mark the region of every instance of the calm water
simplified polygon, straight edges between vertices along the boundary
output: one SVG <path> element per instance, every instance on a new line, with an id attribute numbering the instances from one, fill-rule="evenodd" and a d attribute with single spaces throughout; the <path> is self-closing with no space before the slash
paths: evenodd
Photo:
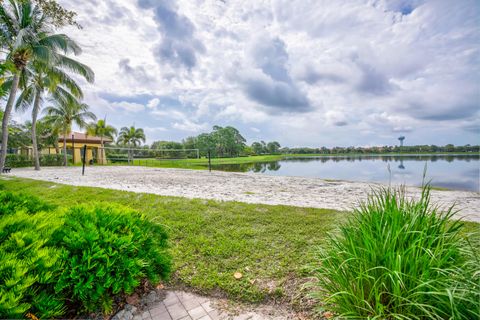
<path id="1" fill-rule="evenodd" d="M 427 164 L 427 179 L 431 179 L 432 186 L 461 190 L 479 191 L 480 155 L 433 155 L 411 156 L 404 156 L 356 156 L 334 157 L 286 158 L 280 161 L 260 163 L 252 163 L 237 165 L 216 165 L 211 167 L 215 170 L 242 172 L 252 172 L 264 174 L 284 176 L 316 177 L 326 179 L 358 181 L 368 181 L 388 183 L 391 179 L 392 183 L 402 183 L 408 185 L 421 186 L 424 168 Z M 389 166 L 391 174 L 387 171 Z"/>

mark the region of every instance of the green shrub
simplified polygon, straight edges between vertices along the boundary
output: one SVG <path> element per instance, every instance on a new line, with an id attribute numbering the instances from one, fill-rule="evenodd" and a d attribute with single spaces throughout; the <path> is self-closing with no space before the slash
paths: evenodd
<path id="1" fill-rule="evenodd" d="M 430 206 L 430 186 L 424 188 L 420 201 L 408 200 L 402 190 L 383 189 L 376 192 L 354 212 L 348 223 L 340 228 L 339 234 L 331 237 L 327 248 L 319 253 L 320 263 L 316 270 L 320 289 L 316 296 L 326 300 L 325 307 L 343 318 L 367 319 L 478 319 L 480 315 L 480 286 L 479 257 L 468 241 L 460 236 L 461 222 L 450 220 L 454 212 L 450 209 L 443 213 L 436 207 Z"/>
<path id="2" fill-rule="evenodd" d="M 40 165 L 43 166 L 59 166 L 63 165 L 64 161 L 64 159 L 63 154 L 46 154 L 40 156 Z M 67 160 L 71 162 L 71 156 L 67 156 Z"/>
<path id="3" fill-rule="evenodd" d="M 109 161 L 112 163 L 121 163 L 128 162 L 128 156 L 127 154 L 111 153 L 107 153 L 106 157 L 108 161 Z"/>
<path id="4" fill-rule="evenodd" d="M 27 167 L 32 167 L 34 164 L 33 158 L 29 156 L 25 155 L 17 154 L 7 154 L 6 162 L 6 166 L 14 168 Z M 41 166 L 59 166 L 63 165 L 64 158 L 62 154 L 42 154 L 39 158 Z M 72 160 L 72 156 L 67 154 L 67 159 L 70 163 Z"/>
<path id="5" fill-rule="evenodd" d="M 53 207 L 31 196 L 0 191 L 0 318 L 24 318 L 27 311 L 41 318 L 50 318 L 63 316 L 68 306 L 78 311 L 111 311 L 113 296 L 124 293 L 131 293 L 143 280 L 147 279 L 154 283 L 170 274 L 170 257 L 167 252 L 166 234 L 163 227 L 147 220 L 137 212 L 124 207 L 116 206 L 73 207 L 65 212 L 59 211 L 52 211 Z"/>
<path id="6" fill-rule="evenodd" d="M 53 243 L 57 246 L 63 248 L 62 259 L 65 263 L 64 271 L 60 277 L 56 286 L 56 291 L 69 298 L 72 303 L 80 303 L 86 311 L 97 311 L 100 307 L 103 312 L 110 312 L 114 295 L 124 293 L 131 294 L 140 283 L 142 279 L 146 278 L 155 283 L 159 281 L 161 277 L 167 277 L 170 271 L 170 259 L 166 250 L 166 234 L 162 227 L 148 221 L 141 215 L 124 207 L 98 206 L 92 207 L 79 206 L 72 208 L 66 213 L 64 226 L 54 234 Z"/>
<path id="7" fill-rule="evenodd" d="M 29 158 L 27 155 L 11 154 L 7 154 L 5 164 L 6 167 L 18 168 L 21 167 L 28 167 L 33 166 L 33 161 L 30 156 Z"/>
<path id="8" fill-rule="evenodd" d="M 10 192 L 6 192 L 0 191 L 0 216 L 7 214 L 11 214 L 16 212 L 22 210 L 26 213 L 32 214 L 41 211 L 49 211 L 53 209 L 53 207 L 41 201 L 37 198 L 30 195 L 20 194 L 15 194 Z"/>
<path id="9" fill-rule="evenodd" d="M 60 250 L 51 247 L 46 244 L 51 235 L 61 224 L 60 219 L 51 213 L 40 212 L 35 214 L 27 213 L 21 210 L 7 215 L 2 215 L 0 219 L 0 318 L 24 318 L 26 311 L 31 312 L 42 318 L 49 318 L 61 316 L 64 311 L 63 301 L 55 295 L 54 288 L 61 270 Z"/>

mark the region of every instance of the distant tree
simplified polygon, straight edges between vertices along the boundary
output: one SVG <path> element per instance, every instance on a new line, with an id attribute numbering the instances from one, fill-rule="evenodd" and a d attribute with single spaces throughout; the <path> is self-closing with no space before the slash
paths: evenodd
<path id="1" fill-rule="evenodd" d="M 146 138 L 143 129 L 139 128 L 135 128 L 135 126 L 131 126 L 129 127 L 125 127 L 121 128 L 117 142 L 120 144 L 124 145 L 129 147 L 128 154 L 128 162 L 129 164 L 132 159 L 132 150 L 130 150 L 131 147 L 135 147 L 141 145 L 141 143 L 146 141 Z"/>
<path id="2" fill-rule="evenodd" d="M 184 149 L 184 147 L 182 143 L 173 141 L 156 141 L 152 143 L 151 148 L 152 149 L 160 149 L 173 150 L 177 150 Z"/>
<path id="3" fill-rule="evenodd" d="M 445 151 L 448 152 L 454 152 L 455 150 L 455 146 L 452 144 L 447 144 L 445 147 Z"/>
<path id="4" fill-rule="evenodd" d="M 186 158 L 187 154 L 183 151 L 184 147 L 183 143 L 172 141 L 156 141 L 152 143 L 151 148 L 152 149 L 156 150 L 160 150 L 161 151 L 155 153 L 157 157 L 159 156 L 163 158 Z M 171 151 L 165 151 L 167 150 L 173 150 Z"/>
<path id="5" fill-rule="evenodd" d="M 265 151 L 263 145 L 259 142 L 253 142 L 251 146 L 252 149 L 255 154 L 259 155 L 264 153 Z"/>
<path id="6" fill-rule="evenodd" d="M 56 128 L 60 128 L 63 135 L 63 142 L 64 164 L 67 167 L 67 156 L 66 139 L 68 134 L 72 129 L 72 124 L 75 123 L 78 127 L 83 128 L 87 126 L 87 120 L 95 120 L 96 116 L 91 112 L 89 110 L 89 105 L 82 103 L 75 99 L 59 99 L 57 100 L 53 100 L 53 106 L 50 106 L 44 109 L 44 113 L 47 115 L 43 120 L 48 124 Z"/>
<path id="7" fill-rule="evenodd" d="M 203 156 L 207 156 L 207 155 L 210 150 L 212 156 L 216 156 L 216 152 L 215 145 L 216 143 L 214 138 L 211 134 L 207 133 L 199 134 L 196 138 L 196 143 L 197 147 L 200 151 L 200 155 Z"/>
<path id="8" fill-rule="evenodd" d="M 30 143 L 30 138 L 28 127 L 27 125 L 18 123 L 14 121 L 10 121 L 10 125 L 8 129 L 9 131 L 9 149 L 15 149 L 24 147 L 28 147 Z"/>
<path id="9" fill-rule="evenodd" d="M 36 132 L 39 150 L 52 147 L 56 149 L 56 154 L 60 154 L 59 147 L 58 143 L 60 130 L 49 124 L 43 119 L 37 120 L 37 128 Z M 26 123 L 27 127 L 31 125 L 31 124 Z"/>
<path id="10" fill-rule="evenodd" d="M 229 157 L 238 156 L 242 152 L 245 146 L 246 139 L 244 138 L 236 128 L 229 126 L 226 127 L 214 126 L 211 134 L 211 138 L 215 144 L 216 150 L 217 155 L 222 157 L 225 156 L 231 156 Z"/>
<path id="11" fill-rule="evenodd" d="M 252 148 L 253 147 L 247 146 L 245 146 L 242 153 L 245 155 L 251 156 L 249 155 L 254 155 L 255 153 Z"/>
<path id="12" fill-rule="evenodd" d="M 96 122 L 92 122 L 87 125 L 87 133 L 90 135 L 96 136 L 100 137 L 101 148 L 100 153 L 101 151 L 100 157 L 103 165 L 103 160 L 105 157 L 104 143 L 104 139 L 105 137 L 111 139 L 113 142 L 118 132 L 116 128 L 107 124 L 106 122 L 106 118 L 102 119 L 104 120 L 99 120 Z"/>
<path id="13" fill-rule="evenodd" d="M 268 153 L 273 154 L 279 153 L 278 152 L 281 146 L 280 145 L 277 141 L 273 141 L 268 143 L 267 146 Z"/>
<path id="14" fill-rule="evenodd" d="M 182 141 L 183 147 L 186 149 L 198 149 L 196 145 L 197 144 L 196 137 L 188 137 Z"/>

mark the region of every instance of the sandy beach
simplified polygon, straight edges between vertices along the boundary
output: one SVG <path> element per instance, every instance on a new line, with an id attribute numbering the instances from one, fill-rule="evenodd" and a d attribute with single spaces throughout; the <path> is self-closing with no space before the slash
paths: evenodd
<path id="1" fill-rule="evenodd" d="M 373 188 L 378 188 L 382 184 L 372 183 L 341 181 L 330 181 L 314 178 L 272 176 L 250 173 L 233 173 L 229 172 L 155 168 L 118 166 L 108 167 L 87 167 L 83 177 L 80 167 L 46 167 L 37 172 L 30 168 L 15 168 L 10 175 L 20 177 L 78 186 L 87 186 L 179 197 L 210 199 L 225 201 L 235 201 L 276 205 L 286 205 L 343 210 L 349 210 L 361 201 L 366 199 L 367 193 Z M 460 191 L 440 191 L 432 190 L 432 201 L 436 204 L 443 206 L 449 206 L 455 203 L 456 209 L 461 211 L 455 217 L 480 223 L 480 195 L 474 192 Z M 407 196 L 416 197 L 420 196 L 420 189 L 416 187 L 407 187 Z"/>

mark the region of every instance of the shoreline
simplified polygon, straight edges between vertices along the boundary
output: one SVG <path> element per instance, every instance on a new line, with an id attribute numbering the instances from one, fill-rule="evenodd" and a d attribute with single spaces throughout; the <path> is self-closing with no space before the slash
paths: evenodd
<path id="1" fill-rule="evenodd" d="M 86 167 L 85 176 L 81 176 L 81 167 L 45 167 L 39 171 L 35 171 L 31 168 L 16 168 L 8 175 L 23 178 L 27 178 L 77 186 L 98 187 L 110 189 L 152 194 L 223 201 L 234 201 L 250 203 L 331 209 L 342 211 L 349 211 L 359 203 L 367 198 L 368 193 L 371 189 L 386 186 L 380 183 L 359 182 L 339 180 L 332 181 L 318 178 L 260 175 L 253 173 L 244 173 L 198 170 L 143 167 L 135 166 L 110 166 L 100 167 Z M 461 211 L 454 217 L 480 223 L 480 196 L 477 192 L 449 190 L 433 190 L 431 192 L 432 203 L 446 208 L 456 203 L 456 209 Z M 413 186 L 406 186 L 406 192 L 407 196 L 416 198 L 420 196 L 421 188 Z"/>

